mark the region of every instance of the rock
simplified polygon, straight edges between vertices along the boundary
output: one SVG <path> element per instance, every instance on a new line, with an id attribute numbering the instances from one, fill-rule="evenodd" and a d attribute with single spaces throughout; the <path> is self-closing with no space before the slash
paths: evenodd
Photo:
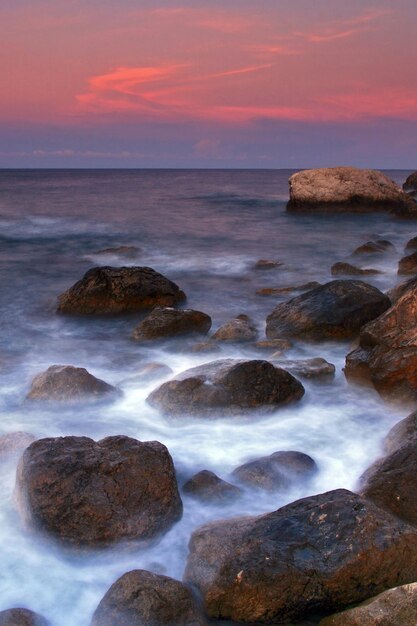
<path id="1" fill-rule="evenodd" d="M 183 492 L 192 497 L 205 501 L 216 503 L 223 503 L 232 501 L 241 495 L 241 490 L 237 487 L 221 479 L 214 473 L 207 470 L 203 470 L 194 475 L 191 479 L 186 482 L 183 487 Z"/>
<path id="2" fill-rule="evenodd" d="M 98 606 L 93 616 L 91 626 L 206 626 L 206 621 L 190 589 L 180 582 L 171 578 L 142 570 L 133 570 L 120 577 L 109 589 Z"/>
<path id="3" fill-rule="evenodd" d="M 302 499 L 266 515 L 215 522 L 202 527 L 193 533 L 189 546 L 190 552 L 185 573 L 185 580 L 201 592 L 207 613 L 211 618 L 232 620 L 237 622 L 278 623 L 300 619 L 311 613 L 327 613 L 342 609 L 392 587 L 415 580 L 417 573 L 417 529 L 405 523 L 356 494 L 342 489 Z"/>
<path id="4" fill-rule="evenodd" d="M 285 351 L 291 349 L 293 345 L 292 342 L 286 339 L 275 339 L 271 340 L 264 340 L 256 342 L 254 345 L 255 348 L 261 350 L 276 350 Z"/>
<path id="5" fill-rule="evenodd" d="M 276 288 L 263 288 L 256 291 L 256 295 L 267 296 L 273 296 L 285 294 L 294 291 L 307 291 L 312 289 L 321 285 L 318 281 L 311 281 L 310 282 L 299 285 L 288 286 Z"/>
<path id="6" fill-rule="evenodd" d="M 147 399 L 148 403 L 173 416 L 184 415 L 218 416 L 232 414 L 239 414 L 252 410 L 274 410 L 280 406 L 300 399 L 304 394 L 304 389 L 301 383 L 285 370 L 275 367 L 266 360 L 248 360 L 221 359 L 187 370 L 170 381 L 166 382 L 150 394 Z"/>
<path id="7" fill-rule="evenodd" d="M 121 540 L 149 540 L 166 531 L 182 517 L 182 504 L 179 494 L 172 460 L 166 447 L 157 441 L 143 442 L 124 436 L 112 436 L 96 442 L 86 437 L 66 437 L 41 439 L 31 444 L 24 453 L 18 466 L 15 491 L 20 512 L 26 526 L 46 532 L 65 543 L 76 546 L 97 547 Z"/>
<path id="8" fill-rule="evenodd" d="M 127 259 L 132 259 L 138 256 L 142 251 L 139 247 L 135 246 L 121 245 L 122 246 L 112 247 L 106 248 L 95 252 L 95 256 L 100 255 L 109 256 L 107 255 L 118 256 Z"/>
<path id="9" fill-rule="evenodd" d="M 16 454 L 22 453 L 35 439 L 34 435 L 26 432 L 13 432 L 0 436 L 0 462 Z"/>
<path id="10" fill-rule="evenodd" d="M 281 359 L 273 362 L 274 364 L 285 369 L 297 377 L 308 379 L 325 379 L 334 378 L 335 374 L 335 366 L 324 359 L 320 357 L 314 357 L 316 358 L 295 360 Z"/>
<path id="11" fill-rule="evenodd" d="M 177 285 L 151 268 L 145 267 L 115 267 L 104 266 L 90 269 L 81 279 L 59 297 L 57 312 L 80 315 L 85 314 L 115 314 L 128 313 L 160 306 L 172 306 L 184 300 L 186 296 Z"/>
<path id="12" fill-rule="evenodd" d="M 259 488 L 268 491 L 284 491 L 295 483 L 305 482 L 313 476 L 318 470 L 316 463 L 311 457 L 303 453 L 296 451 L 279 451 L 270 455 L 245 463 L 234 470 L 232 474 L 237 480 L 246 485 Z"/>
<path id="13" fill-rule="evenodd" d="M 417 204 L 389 178 L 379 171 L 349 167 L 335 167 L 306 170 L 295 173 L 289 178 L 289 187 L 290 199 L 286 209 L 293 211 L 311 211 L 315 212 L 332 211 L 368 212 L 375 211 L 390 211 L 398 215 L 413 216 L 417 209 Z"/>
<path id="14" fill-rule="evenodd" d="M 360 480 L 361 490 L 364 496 L 373 501 L 380 507 L 390 511 L 402 519 L 413 524 L 417 524 L 417 442 L 415 441 L 396 449 L 389 455 L 376 461 L 363 475 Z"/>
<path id="15" fill-rule="evenodd" d="M 417 237 L 413 237 L 406 243 L 405 250 L 417 250 Z"/>
<path id="16" fill-rule="evenodd" d="M 399 262 L 398 275 L 408 275 L 412 274 L 413 275 L 417 274 L 417 251 L 402 258 Z"/>
<path id="17" fill-rule="evenodd" d="M 202 312 L 190 309 L 178 310 L 168 307 L 155 307 L 149 314 L 135 329 L 132 334 L 132 338 L 138 341 L 142 341 L 192 334 L 207 334 L 211 327 L 211 317 Z"/>
<path id="18" fill-rule="evenodd" d="M 375 275 L 383 273 L 379 270 L 368 268 L 370 269 L 362 269 L 345 262 L 336 262 L 331 268 L 331 275 Z"/>
<path id="19" fill-rule="evenodd" d="M 304 339 L 314 340 L 329 339 L 344 339 L 353 337 L 358 333 L 362 325 L 384 312 L 390 305 L 390 300 L 376 288 L 364 282 L 356 280 L 334 280 L 277 306 L 267 318 L 266 334 L 269 339 L 298 337 Z"/>
<path id="20" fill-rule="evenodd" d="M 395 304 L 379 317 L 361 328 L 359 347 L 347 355 L 345 369 L 346 378 L 352 382 L 372 385 L 384 398 L 401 402 L 414 402 L 417 396 L 417 338 L 415 332 L 415 321 L 417 317 L 417 282 L 414 287 L 410 288 Z"/>
<path id="21" fill-rule="evenodd" d="M 104 381 L 93 376 L 85 368 L 81 368 L 65 365 L 54 365 L 49 367 L 46 371 L 38 375 L 33 379 L 30 391 L 26 399 L 40 401 L 56 401 L 63 402 L 80 401 L 90 399 L 99 399 L 105 397 L 113 396 L 119 393 L 118 389 L 110 385 Z"/>
<path id="22" fill-rule="evenodd" d="M 242 314 L 222 326 L 213 334 L 212 339 L 216 341 L 226 341 L 239 342 L 252 341 L 256 339 L 258 333 L 256 328 L 248 316 Z"/>
<path id="23" fill-rule="evenodd" d="M 387 435 L 384 440 L 384 448 L 386 453 L 389 454 L 404 446 L 412 444 L 417 445 L 417 412 L 413 412 L 413 413 L 393 426 Z"/>
<path id="24" fill-rule="evenodd" d="M 48 622 L 43 617 L 36 613 L 24 608 L 13 608 L 0 612 L 0 626 L 48 626 Z"/>
<path id="25" fill-rule="evenodd" d="M 417 276 L 406 280 L 388 291 L 386 295 L 390 298 L 392 304 L 394 304 L 409 290 L 414 288 L 417 284 Z"/>
<path id="26" fill-rule="evenodd" d="M 391 589 L 365 601 L 365 602 L 356 607 L 323 619 L 318 626 L 416 626 L 417 606 L 417 583 L 413 583 Z"/>
<path id="27" fill-rule="evenodd" d="M 255 263 L 254 268 L 254 269 L 259 270 L 265 270 L 274 269 L 278 267 L 284 265 L 280 262 L 272 260 L 260 259 Z"/>
<path id="28" fill-rule="evenodd" d="M 371 255 L 384 253 L 389 252 L 395 252 L 395 248 L 392 243 L 386 240 L 377 240 L 373 241 L 369 241 L 361 245 L 353 251 L 353 255 L 356 256 L 371 254 Z"/>
<path id="29" fill-rule="evenodd" d="M 403 185 L 403 190 L 407 193 L 412 194 L 410 195 L 415 195 L 417 191 L 417 172 L 414 172 L 408 176 L 404 184 Z"/>

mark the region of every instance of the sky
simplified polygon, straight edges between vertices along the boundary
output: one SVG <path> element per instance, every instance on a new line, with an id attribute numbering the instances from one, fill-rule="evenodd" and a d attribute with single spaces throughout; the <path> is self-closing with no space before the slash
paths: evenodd
<path id="1" fill-rule="evenodd" d="M 417 0 L 117 0 L 0 0 L 0 167 L 132 167 L 295 168 L 345 165 L 384 168 L 417 169 Z"/>

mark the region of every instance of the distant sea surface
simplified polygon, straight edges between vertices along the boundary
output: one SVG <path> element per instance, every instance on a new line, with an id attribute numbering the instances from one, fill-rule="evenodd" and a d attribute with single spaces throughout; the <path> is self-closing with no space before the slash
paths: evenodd
<path id="1" fill-rule="evenodd" d="M 312 455 L 321 470 L 314 481 L 283 494 L 247 494 L 240 501 L 220 509 L 184 498 L 184 518 L 156 544 L 146 549 L 130 551 L 110 549 L 98 553 L 81 555 L 67 552 L 23 528 L 13 502 L 16 460 L 0 462 L 0 610 L 21 605 L 42 613 L 55 626 L 87 626 L 100 599 L 120 574 L 140 567 L 181 579 L 187 555 L 187 545 L 191 532 L 205 522 L 229 516 L 266 513 L 300 497 L 340 487 L 354 489 L 361 472 L 379 455 L 384 435 L 405 413 L 384 404 L 373 391 L 347 385 L 342 370 L 350 343 L 295 344 L 288 358 L 324 357 L 336 365 L 336 378 L 331 384 L 304 383 L 307 392 L 301 403 L 261 417 L 168 420 L 146 404 L 146 396 L 162 381 L 135 382 L 135 374 L 145 362 L 163 362 L 177 372 L 218 357 L 267 358 L 251 347 L 223 346 L 219 356 L 190 352 L 190 343 L 179 340 L 153 346 L 134 343 L 129 337 L 141 316 L 104 319 L 82 319 L 56 315 L 56 297 L 96 265 L 148 265 L 173 280 L 187 293 L 187 307 L 205 311 L 213 318 L 213 329 L 242 312 L 251 315 L 263 337 L 266 317 L 284 297 L 261 297 L 255 292 L 264 287 L 278 287 L 331 280 L 330 266 L 337 261 L 347 260 L 358 245 L 373 238 L 389 239 L 398 252 L 367 263 L 385 272 L 368 280 L 384 291 L 397 283 L 397 265 L 406 241 L 417 234 L 417 223 L 397 219 L 385 214 L 308 216 L 286 213 L 289 170 L 0 170 L 0 383 L 0 435 L 18 430 L 32 432 L 37 438 L 82 434 L 96 439 L 121 433 L 142 440 L 159 440 L 170 449 L 181 484 L 198 470 L 210 469 L 226 480 L 237 464 L 280 450 L 298 450 Z M 68 364 L 85 367 L 93 374 L 123 389 L 123 396 L 112 405 L 51 410 L 23 403 L 33 377 L 53 364 Z M 100 251 L 124 245 L 138 247 L 136 256 L 127 260 L 114 253 Z M 265 272 L 253 269 L 257 259 L 275 259 L 284 265 Z M 410 172 L 397 170 L 384 172 L 401 185 Z"/>

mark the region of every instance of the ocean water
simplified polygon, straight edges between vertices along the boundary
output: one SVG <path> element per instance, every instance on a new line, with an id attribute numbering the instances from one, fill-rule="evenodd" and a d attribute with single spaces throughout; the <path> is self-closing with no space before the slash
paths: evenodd
<path id="1" fill-rule="evenodd" d="M 62 550 L 48 539 L 24 530 L 12 500 L 17 459 L 0 463 L 0 610 L 23 605 L 44 615 L 55 626 L 87 626 L 100 599 L 117 577 L 132 569 L 143 568 L 182 579 L 188 541 L 193 529 L 211 520 L 270 511 L 298 498 L 340 487 L 354 489 L 363 470 L 380 454 L 382 439 L 391 426 L 407 414 L 406 410 L 385 404 L 372 390 L 347 385 L 342 370 L 345 356 L 352 346 L 347 342 L 311 344 L 296 341 L 287 358 L 322 356 L 336 365 L 336 378 L 330 383 L 303 382 L 307 392 L 301 402 L 267 415 L 212 419 L 187 418 L 167 419 L 146 404 L 146 396 L 165 379 L 143 382 L 135 381 L 135 373 L 147 362 L 163 362 L 177 372 L 220 357 L 267 358 L 267 354 L 250 347 L 222 346 L 221 354 L 192 353 L 189 341 L 180 340 L 145 346 L 129 339 L 141 315 L 104 319 L 81 319 L 56 315 L 56 297 L 81 277 L 86 270 L 97 265 L 148 265 L 177 282 L 189 297 L 186 306 L 207 312 L 213 318 L 213 329 L 242 312 L 252 316 L 263 338 L 266 317 L 276 305 L 291 296 L 261 297 L 255 293 L 259 288 L 331 280 L 330 267 L 335 261 L 347 260 L 358 245 L 374 237 L 391 240 L 397 251 L 367 264 L 385 272 L 368 280 L 384 291 L 397 283 L 396 269 L 406 241 L 417 234 L 417 225 L 382 214 L 321 216 L 286 214 L 289 171 L 210 170 L 20 171 L 0 170 L 0 326 L 0 435 L 23 429 L 39 437 L 84 435 L 97 439 L 121 433 L 142 440 L 159 440 L 168 447 L 175 463 L 180 485 L 198 470 L 210 469 L 226 480 L 237 464 L 280 450 L 298 450 L 311 455 L 320 467 L 316 479 L 282 494 L 247 493 L 236 503 L 218 508 L 184 498 L 184 518 L 155 544 L 145 549 L 110 549 L 82 554 Z M 93 374 L 123 389 L 123 396 L 113 404 L 54 409 L 28 405 L 24 400 L 33 377 L 53 364 L 68 364 L 85 367 Z M 129 244 L 141 248 L 136 257 L 127 261 L 115 255 L 97 254 L 101 249 Z M 253 270 L 259 258 L 279 260 L 284 266 L 268 271 Z M 386 172 L 401 184 L 409 171 Z"/>

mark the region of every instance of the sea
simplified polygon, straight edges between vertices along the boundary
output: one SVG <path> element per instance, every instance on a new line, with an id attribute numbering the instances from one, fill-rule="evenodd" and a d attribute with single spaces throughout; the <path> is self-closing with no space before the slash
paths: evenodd
<path id="1" fill-rule="evenodd" d="M 149 393 L 168 378 L 141 380 L 136 373 L 148 363 L 164 363 L 176 373 L 217 358 L 269 358 L 252 345 L 223 345 L 216 355 L 192 351 L 193 339 L 144 344 L 132 341 L 131 334 L 144 315 L 104 318 L 63 316 L 56 313 L 57 297 L 93 266 L 148 265 L 177 283 L 187 293 L 186 307 L 204 311 L 212 317 L 214 330 L 240 313 L 250 315 L 263 339 L 267 314 L 292 295 L 258 296 L 258 289 L 331 281 L 330 266 L 337 261 L 351 261 L 354 248 L 375 238 L 391 240 L 397 251 L 365 263 L 384 272 L 365 279 L 384 291 L 398 283 L 397 266 L 407 240 L 417 234 L 417 224 L 385 214 L 306 215 L 286 212 L 289 170 L 0 170 L 0 435 L 22 430 L 40 438 L 82 434 L 97 440 L 110 435 L 127 435 L 143 441 L 158 440 L 167 446 L 174 461 L 180 486 L 196 472 L 208 468 L 227 481 L 233 469 L 249 460 L 281 450 L 297 450 L 313 456 L 320 470 L 312 481 L 281 493 L 246 492 L 238 501 L 220 506 L 204 504 L 185 496 L 183 519 L 158 541 L 147 547 L 118 546 L 90 552 L 64 549 L 49 538 L 23 527 L 13 496 L 17 458 L 0 461 L 0 610 L 20 606 L 39 612 L 54 626 L 88 626 L 95 608 L 111 584 L 125 572 L 140 568 L 182 579 L 191 532 L 209 521 L 272 511 L 296 499 L 338 488 L 357 489 L 359 475 L 381 454 L 383 437 L 394 424 L 408 414 L 406 408 L 385 404 L 373 390 L 347 384 L 343 372 L 345 356 L 352 349 L 352 342 L 295 343 L 286 355 L 293 360 L 321 356 L 337 366 L 334 381 L 303 381 L 306 391 L 303 401 L 268 414 L 212 418 L 166 417 L 145 402 Z M 79 366 L 122 390 L 123 394 L 111 404 L 50 407 L 24 401 L 33 377 L 55 363 Z M 128 260 L 104 249 L 134 245 L 138 251 Z M 253 267 L 260 258 L 280 261 L 278 268 L 262 271 Z M 410 172 L 397 170 L 384 172 L 401 185 Z"/>

